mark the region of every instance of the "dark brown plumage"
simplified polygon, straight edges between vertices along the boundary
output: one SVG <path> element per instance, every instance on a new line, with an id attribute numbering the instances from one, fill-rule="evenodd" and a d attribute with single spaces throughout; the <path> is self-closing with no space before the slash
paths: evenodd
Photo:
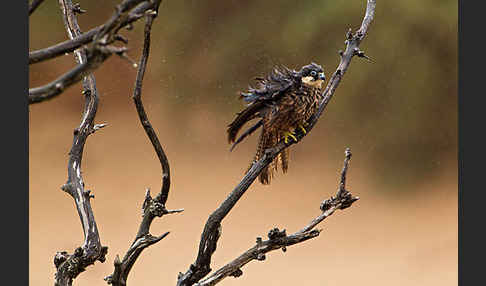
<path id="1" fill-rule="evenodd" d="M 276 67 L 271 74 L 265 78 L 256 78 L 258 84 L 256 88 L 249 87 L 248 92 L 239 94 L 241 98 L 250 104 L 239 113 L 227 129 L 229 143 L 233 143 L 231 150 L 246 137 L 262 126 L 262 129 L 254 161 L 258 160 L 263 156 L 265 149 L 275 146 L 281 140 L 295 139 L 294 134 L 295 129 L 300 128 L 305 132 L 305 126 L 307 121 L 316 110 L 322 95 L 321 87 L 325 79 L 322 67 L 314 63 L 302 67 L 299 72 L 285 67 Z M 262 184 L 269 184 L 274 172 L 280 165 L 284 173 L 288 170 L 289 149 L 287 148 L 268 166 L 261 172 L 259 179 Z M 260 119 L 253 126 L 249 128 L 236 140 L 236 137 L 240 129 L 248 122 L 256 118 Z"/>

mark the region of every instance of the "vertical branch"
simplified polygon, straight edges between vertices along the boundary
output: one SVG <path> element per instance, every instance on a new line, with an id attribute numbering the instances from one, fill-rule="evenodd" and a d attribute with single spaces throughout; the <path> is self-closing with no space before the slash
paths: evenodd
<path id="1" fill-rule="evenodd" d="M 148 58 L 150 50 L 150 39 L 152 23 L 158 12 L 158 8 L 161 1 L 159 0 L 154 11 L 147 11 L 146 23 L 144 31 L 144 45 L 135 84 L 134 92 L 132 97 L 139 116 L 140 121 L 155 150 L 161 164 L 162 172 L 162 181 L 161 192 L 156 197 L 158 202 L 164 205 L 167 200 L 170 187 L 170 168 L 167 157 L 153 128 L 145 111 L 141 98 L 142 83 L 145 73 Z"/>
<path id="2" fill-rule="evenodd" d="M 62 190 L 71 195 L 74 199 L 84 232 L 84 242 L 82 247 L 77 248 L 73 255 L 69 255 L 65 252 L 58 253 L 55 258 L 55 262 L 57 270 L 56 277 L 56 285 L 71 285 L 73 280 L 80 273 L 85 270 L 85 267 L 92 264 L 97 260 L 104 262 L 107 251 L 107 247 L 102 247 L 94 215 L 90 204 L 90 200 L 93 196 L 90 191 L 83 189 L 85 185 L 81 173 L 81 168 L 84 146 L 88 136 L 105 125 L 94 126 L 94 120 L 96 115 L 98 103 L 98 97 L 95 80 L 93 75 L 89 75 L 83 78 L 83 93 L 85 97 L 85 103 L 80 126 L 74 130 L 74 135 L 72 147 L 69 153 L 68 168 L 68 178 L 67 183 L 62 186 Z M 75 13 L 80 9 L 75 7 L 71 0 L 59 0 L 63 15 L 64 23 L 69 37 L 73 39 L 81 35 L 81 31 L 78 25 Z M 86 52 L 82 48 L 75 51 L 75 57 L 77 62 L 81 64 L 86 63 Z"/>
<path id="3" fill-rule="evenodd" d="M 134 92 L 132 97 L 141 123 L 155 150 L 160 162 L 162 170 L 162 184 L 160 193 L 154 198 L 151 197 L 149 189 L 147 190 L 144 202 L 142 207 L 143 211 L 143 217 L 134 241 L 121 261 L 117 255 L 114 264 L 114 269 L 113 273 L 105 278 L 108 284 L 119 286 L 125 286 L 130 271 L 137 259 L 145 248 L 158 242 L 167 236 L 169 231 L 157 237 L 149 234 L 151 223 L 155 217 L 161 217 L 166 214 L 182 212 L 182 209 L 176 210 L 167 210 L 165 206 L 168 197 L 170 186 L 170 169 L 168 159 L 152 126 L 145 111 L 141 98 L 142 85 L 150 50 L 150 38 L 152 25 L 154 20 L 157 16 L 161 0 L 154 2 L 156 8 L 152 11 L 146 11 L 146 22 L 144 30 L 144 44 L 136 78 Z"/>

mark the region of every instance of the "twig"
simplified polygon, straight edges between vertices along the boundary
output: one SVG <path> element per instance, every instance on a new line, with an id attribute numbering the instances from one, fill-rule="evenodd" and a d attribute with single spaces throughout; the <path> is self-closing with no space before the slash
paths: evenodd
<path id="1" fill-rule="evenodd" d="M 275 157 L 282 151 L 295 143 L 294 141 L 287 143 L 282 141 L 274 147 L 266 150 L 264 156 L 253 164 L 241 181 L 217 209 L 208 218 L 201 236 L 198 254 L 196 260 L 185 273 L 179 275 L 177 286 L 183 286 L 193 285 L 212 271 L 210 267 L 212 255 L 216 249 L 217 244 L 221 231 L 221 222 L 231 210 L 234 206 L 265 167 L 272 162 Z M 308 133 L 298 132 L 297 137 L 299 141 L 308 134 L 317 122 L 332 97 L 335 91 L 348 67 L 353 56 L 364 53 L 358 49 L 359 45 L 364 38 L 371 22 L 373 20 L 376 2 L 375 0 L 367 0 L 367 7 L 363 21 L 359 30 L 355 33 L 347 32 L 346 50 L 342 54 L 340 63 L 336 71 L 331 78 L 323 93 L 323 98 L 320 103 L 318 111 L 311 117 L 306 128 Z"/>
<path id="2" fill-rule="evenodd" d="M 78 247 L 72 255 L 68 255 L 66 251 L 58 252 L 56 255 L 54 261 L 57 270 L 55 278 L 55 285 L 72 285 L 72 281 L 88 266 L 98 260 L 104 263 L 108 248 L 101 245 L 99 234 L 93 212 L 90 204 L 90 200 L 93 196 L 90 190 L 85 190 L 82 176 L 81 167 L 84 146 L 88 136 L 94 132 L 94 121 L 96 114 L 98 102 L 98 97 L 95 80 L 92 75 L 87 75 L 83 81 L 83 93 L 85 96 L 85 105 L 81 122 L 79 127 L 74 130 L 73 144 L 69 154 L 68 167 L 68 178 L 67 183 L 62 186 L 62 190 L 73 196 L 82 225 L 84 233 L 84 242 L 82 247 Z M 59 0 L 66 29 L 70 38 L 75 38 L 82 34 L 75 15 L 74 5 L 71 0 Z M 80 49 L 76 51 L 75 58 L 80 65 L 85 65 L 89 59 L 85 51 Z"/>
<path id="3" fill-rule="evenodd" d="M 203 279 L 194 285 L 201 286 L 207 286 L 214 285 L 229 276 L 239 277 L 243 274 L 241 267 L 253 260 L 264 260 L 266 253 L 274 250 L 281 249 L 285 252 L 287 247 L 319 236 L 321 230 L 314 230 L 315 227 L 325 219 L 330 216 L 338 209 L 344 209 L 350 206 L 360 198 L 354 197 L 345 188 L 345 182 L 346 174 L 351 156 L 350 150 L 346 148 L 346 156 L 344 162 L 344 167 L 341 174 L 341 181 L 335 198 L 331 198 L 322 202 L 320 206 L 322 213 L 302 229 L 292 234 L 287 235 L 285 230 L 280 231 L 277 227 L 268 232 L 268 240 L 264 241 L 258 236 L 256 245 L 246 251 L 238 257 Z"/>
<path id="4" fill-rule="evenodd" d="M 33 0 L 29 6 L 29 17 L 37 8 L 44 0 Z"/>
<path id="5" fill-rule="evenodd" d="M 125 0 L 122 4 L 118 5 L 113 16 L 104 24 L 94 28 L 73 39 L 65 41 L 50 47 L 35 51 L 29 53 L 29 65 L 32 64 L 37 63 L 63 55 L 72 52 L 76 49 L 93 41 L 95 37 L 104 31 L 105 34 L 109 32 L 115 34 L 121 29 L 125 27 L 129 27 L 132 23 L 143 17 L 144 13 L 149 10 L 153 10 L 155 7 L 153 1 L 145 1 L 139 4 L 140 0 L 136 1 L 132 0 Z M 130 11 L 127 16 L 123 17 L 120 21 L 118 26 L 113 25 L 115 17 L 120 17 L 125 14 L 117 12 L 129 9 L 137 4 L 137 6 Z M 116 36 L 113 40 L 119 39 Z M 106 27 L 110 26 L 111 30 Z"/>
<path id="6" fill-rule="evenodd" d="M 147 190 L 144 202 L 142 207 L 143 213 L 142 221 L 134 241 L 121 261 L 117 255 L 114 264 L 115 269 L 113 273 L 105 278 L 108 284 L 118 286 L 122 286 L 126 285 L 127 278 L 130 271 L 136 260 L 144 249 L 156 243 L 165 237 L 170 233 L 167 232 L 158 237 L 152 236 L 149 232 L 152 221 L 156 217 L 161 217 L 166 214 L 177 213 L 182 212 L 182 209 L 176 210 L 167 210 L 165 206 L 168 197 L 170 186 L 170 167 L 165 153 L 152 126 L 149 121 L 142 102 L 141 97 L 142 84 L 150 49 L 150 39 L 151 29 L 153 21 L 157 15 L 161 0 L 155 1 L 156 7 L 153 13 L 147 13 L 144 34 L 144 45 L 136 79 L 134 92 L 132 97 L 138 113 L 140 121 L 146 132 L 156 152 L 161 164 L 162 172 L 162 181 L 161 192 L 154 198 L 151 197 L 149 189 Z"/>

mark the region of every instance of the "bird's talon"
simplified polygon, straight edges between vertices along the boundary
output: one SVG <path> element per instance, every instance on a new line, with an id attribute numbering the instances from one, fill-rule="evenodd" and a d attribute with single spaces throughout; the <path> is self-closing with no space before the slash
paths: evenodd
<path id="1" fill-rule="evenodd" d="M 284 141 L 287 145 L 288 141 L 288 139 L 289 137 L 293 139 L 295 142 L 299 142 L 298 141 L 297 137 L 291 132 L 289 131 L 285 132 L 284 133 Z"/>
<path id="2" fill-rule="evenodd" d="M 305 135 L 306 133 L 307 135 L 307 132 L 303 125 L 299 126 L 299 127 Z"/>

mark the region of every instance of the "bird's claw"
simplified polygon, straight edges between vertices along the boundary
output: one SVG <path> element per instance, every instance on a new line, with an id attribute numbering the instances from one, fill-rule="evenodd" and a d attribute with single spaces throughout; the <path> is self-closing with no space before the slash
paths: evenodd
<path id="1" fill-rule="evenodd" d="M 301 131 L 305 134 L 307 134 L 307 132 L 303 125 L 301 125 L 299 126 L 300 130 L 303 130 Z"/>
<path id="2" fill-rule="evenodd" d="M 289 131 L 285 132 L 284 133 L 284 141 L 287 145 L 288 141 L 289 136 L 290 137 L 296 142 L 299 140 L 295 137 L 294 133 L 293 133 Z"/>

